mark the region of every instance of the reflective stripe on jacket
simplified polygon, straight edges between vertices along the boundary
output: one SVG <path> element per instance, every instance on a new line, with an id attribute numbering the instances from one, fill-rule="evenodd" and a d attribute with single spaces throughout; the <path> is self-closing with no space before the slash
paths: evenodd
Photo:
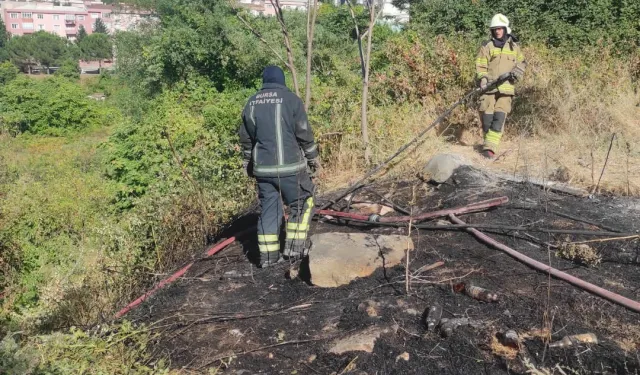
<path id="1" fill-rule="evenodd" d="M 244 159 L 253 161 L 253 174 L 257 177 L 291 176 L 305 170 L 307 165 L 306 159 L 312 159 L 318 156 L 317 146 L 301 99 L 284 86 L 272 83 L 266 83 L 260 91 L 250 98 L 245 107 L 242 115 L 243 123 L 240 127 L 239 133 Z"/>
<path id="2" fill-rule="evenodd" d="M 510 72 L 517 68 L 524 73 L 526 66 L 526 61 L 519 47 L 510 36 L 502 48 L 496 47 L 492 40 L 484 42 L 476 58 L 476 78 L 480 79 L 486 76 L 489 81 L 493 81 L 503 74 Z M 501 94 L 510 95 L 515 95 L 514 85 L 511 82 L 507 81 L 498 86 L 498 90 Z M 496 89 L 488 93 L 495 93 Z"/>

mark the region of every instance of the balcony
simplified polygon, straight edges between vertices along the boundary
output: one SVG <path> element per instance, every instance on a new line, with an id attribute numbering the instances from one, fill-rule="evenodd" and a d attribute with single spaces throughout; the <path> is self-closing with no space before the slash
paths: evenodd
<path id="1" fill-rule="evenodd" d="M 75 19 L 65 19 L 65 25 L 75 25 L 76 22 Z"/>

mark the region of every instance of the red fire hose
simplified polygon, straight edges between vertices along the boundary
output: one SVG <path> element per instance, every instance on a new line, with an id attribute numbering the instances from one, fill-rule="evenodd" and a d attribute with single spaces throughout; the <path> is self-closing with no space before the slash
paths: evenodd
<path id="1" fill-rule="evenodd" d="M 156 293 L 160 289 L 169 284 L 175 281 L 187 272 L 195 263 L 195 261 L 188 264 L 174 273 L 169 277 L 161 281 L 150 290 L 126 306 L 115 314 L 115 320 L 125 315 L 131 310 Z M 205 252 L 204 258 L 210 257 L 222 250 L 235 241 L 239 237 L 247 231 L 243 231 L 235 236 L 229 238 L 214 245 Z"/>
<path id="2" fill-rule="evenodd" d="M 415 216 L 399 216 L 381 217 L 378 215 L 372 215 L 368 216 L 359 214 L 329 210 L 319 210 L 315 213 L 322 215 L 327 215 L 336 217 L 340 217 L 363 221 L 386 223 L 407 222 L 411 221 L 416 222 L 439 217 L 444 217 L 451 214 L 461 214 L 482 211 L 508 202 L 508 197 L 504 196 L 474 203 L 465 206 L 430 212 Z"/>
<path id="3" fill-rule="evenodd" d="M 490 237 L 473 228 L 466 228 L 467 231 L 471 233 L 479 240 L 491 246 L 504 252 L 523 263 L 533 268 L 551 275 L 567 282 L 586 291 L 599 296 L 636 312 L 640 312 L 640 303 L 620 295 L 604 289 L 561 271 L 528 257 L 505 245 L 496 241 Z M 458 219 L 454 214 L 450 214 L 449 217 L 451 221 L 457 224 L 465 224 L 463 220 Z"/>
<path id="4" fill-rule="evenodd" d="M 336 216 L 350 218 L 356 220 L 360 220 L 376 222 L 401 222 L 412 221 L 416 222 L 430 218 L 441 217 L 451 214 L 460 214 L 481 211 L 488 208 L 500 205 L 508 201 L 508 197 L 500 197 L 471 204 L 467 206 L 431 212 L 416 216 L 382 217 L 375 215 L 368 216 L 329 210 L 318 210 L 316 214 Z M 167 278 L 161 281 L 151 289 L 116 313 L 115 318 L 120 318 L 136 307 L 168 284 L 172 283 L 185 274 L 195 263 L 195 261 L 186 265 Z M 222 250 L 232 243 L 239 237 L 251 229 L 247 229 L 233 237 L 228 238 L 211 247 L 205 254 L 205 258 L 210 257 Z"/>

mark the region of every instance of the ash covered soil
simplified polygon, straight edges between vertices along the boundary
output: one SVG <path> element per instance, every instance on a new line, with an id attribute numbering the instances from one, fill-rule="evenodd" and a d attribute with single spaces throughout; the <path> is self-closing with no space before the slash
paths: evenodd
<path id="1" fill-rule="evenodd" d="M 542 374 L 640 374 L 640 315 L 526 266 L 502 252 L 482 244 L 466 231 L 412 230 L 411 237 L 416 248 L 409 255 L 410 290 L 407 294 L 405 263 L 391 268 L 379 268 L 370 276 L 336 288 L 318 288 L 296 278 L 287 280 L 288 262 L 260 270 L 248 261 L 257 250 L 253 232 L 213 257 L 198 261 L 184 277 L 165 289 L 126 317 L 151 326 L 157 336 L 149 348 L 154 358 L 169 357 L 173 367 L 191 373 L 248 374 Z M 414 214 L 467 204 L 499 196 L 509 196 L 508 204 L 485 212 L 458 216 L 468 223 L 579 230 L 615 229 L 634 234 L 640 230 L 640 200 L 614 197 L 581 198 L 549 192 L 530 185 L 503 182 L 471 167 L 460 167 L 448 182 L 437 187 L 418 180 L 386 182 L 369 186 L 358 193 L 354 201 L 380 201 L 379 194 L 385 195 L 399 206 L 414 207 Z M 554 244 L 591 240 L 603 237 L 482 229 L 484 233 L 530 257 L 575 276 L 636 301 L 640 300 L 640 241 L 631 239 L 588 243 L 602 261 L 593 267 L 559 257 Z M 460 327 L 446 338 L 437 331 L 427 331 L 421 319 L 424 310 L 437 303 L 443 307 L 443 318 L 468 317 L 478 324 Z M 407 228 L 380 227 L 354 223 L 335 223 L 324 216 L 312 224 L 312 233 L 353 232 L 407 235 Z M 500 295 L 497 302 L 486 303 L 454 291 L 454 286 L 462 282 L 480 286 Z M 598 344 L 584 344 L 550 349 L 547 344 L 568 335 L 590 332 L 598 336 Z M 522 338 L 520 351 L 501 344 L 500 335 L 511 328 Z M 335 343 L 344 339 L 362 350 L 336 353 Z M 256 219 L 255 215 L 235 224 L 229 234 L 248 228 Z M 589 224 L 558 215 L 564 213 L 599 225 Z M 443 265 L 424 272 L 424 267 L 442 261 Z"/>

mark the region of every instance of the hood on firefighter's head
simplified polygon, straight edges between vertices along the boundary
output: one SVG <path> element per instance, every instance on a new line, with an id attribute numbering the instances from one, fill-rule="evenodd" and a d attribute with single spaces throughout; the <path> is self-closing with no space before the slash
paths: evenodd
<path id="1" fill-rule="evenodd" d="M 282 86 L 286 86 L 285 77 L 283 70 L 277 66 L 267 66 L 263 72 L 263 83 L 265 84 L 270 83 L 282 85 Z"/>

